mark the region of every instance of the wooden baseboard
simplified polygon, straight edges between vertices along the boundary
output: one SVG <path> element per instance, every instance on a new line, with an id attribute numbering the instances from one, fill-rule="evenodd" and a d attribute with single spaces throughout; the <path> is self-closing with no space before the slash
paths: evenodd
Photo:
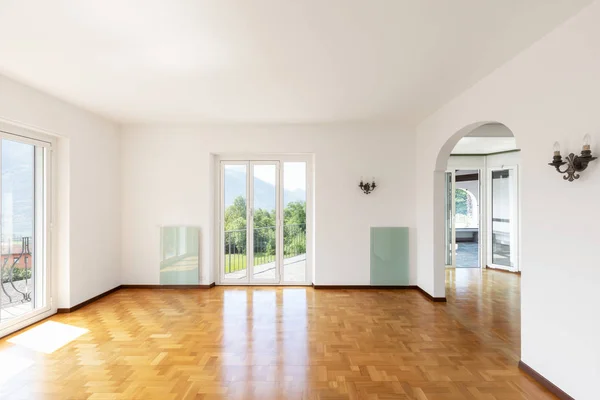
<path id="1" fill-rule="evenodd" d="M 149 285 L 127 284 L 121 285 L 99 295 L 93 297 L 77 305 L 70 308 L 58 308 L 56 313 L 68 313 L 73 312 L 102 298 L 121 289 L 207 289 L 215 287 L 215 282 L 210 284 L 184 285 Z M 376 286 L 378 285 L 315 285 L 311 285 L 316 289 L 352 289 L 350 290 L 363 289 L 392 290 L 417 290 L 432 302 L 446 302 L 446 297 L 434 297 L 432 296 L 417 285 L 404 285 L 400 286 L 388 285 Z"/>
<path id="2" fill-rule="evenodd" d="M 159 285 L 147 284 L 149 285 L 141 284 L 125 284 L 120 286 L 120 288 L 125 289 L 208 289 L 214 287 L 215 283 L 214 282 L 210 284 L 204 284 L 182 285 Z"/>
<path id="3" fill-rule="evenodd" d="M 215 283 L 214 282 L 210 284 L 188 285 L 120 285 L 116 287 L 98 295 L 91 298 L 81 303 L 69 308 L 58 308 L 56 313 L 71 313 L 104 297 L 121 289 L 208 289 L 214 287 Z"/>
<path id="4" fill-rule="evenodd" d="M 547 379 L 532 368 L 522 361 L 519 361 L 518 366 L 522 371 L 528 375 L 546 389 L 561 400 L 574 400 L 574 398 L 569 395 L 562 390 Z"/>
<path id="5" fill-rule="evenodd" d="M 491 270 L 496 271 L 513 274 L 521 275 L 521 271 L 511 271 L 500 268 L 491 267 L 487 265 L 486 264 L 486 269 L 490 269 Z"/>
<path id="6" fill-rule="evenodd" d="M 401 290 L 405 289 L 412 290 L 417 290 L 429 300 L 433 302 L 445 302 L 447 301 L 445 297 L 434 297 L 418 286 L 416 285 L 390 286 L 364 285 L 316 285 L 312 284 L 315 289 L 349 289 L 353 290 L 360 289 L 369 289 L 392 290 Z"/>
<path id="7" fill-rule="evenodd" d="M 435 297 L 430 294 L 419 286 L 416 286 L 416 289 L 423 295 L 428 299 L 433 302 L 447 302 L 446 297 Z"/>
<path id="8" fill-rule="evenodd" d="M 415 285 L 404 285 L 400 286 L 388 285 L 380 285 L 382 286 L 374 285 L 316 285 L 312 284 L 315 289 L 348 289 L 352 290 L 361 289 L 368 289 L 391 290 L 414 289 L 418 287 Z"/>
<path id="9" fill-rule="evenodd" d="M 100 299 L 104 297 L 121 289 L 120 285 L 116 287 L 98 295 L 91 298 L 81 303 L 69 308 L 57 308 L 57 313 L 68 313 L 73 312 Z"/>

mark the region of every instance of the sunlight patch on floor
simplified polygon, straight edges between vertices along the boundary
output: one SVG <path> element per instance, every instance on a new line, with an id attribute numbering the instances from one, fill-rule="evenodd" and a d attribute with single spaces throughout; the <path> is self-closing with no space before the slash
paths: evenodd
<path id="1" fill-rule="evenodd" d="M 64 346 L 84 334 L 89 332 L 89 330 L 53 321 L 48 321 L 31 329 L 8 340 L 8 342 L 28 348 L 35 351 L 50 354 Z"/>
<path id="2" fill-rule="evenodd" d="M 23 357 L 11 355 L 3 354 L 2 357 L 2 362 L 0 362 L 0 385 L 1 385 L 9 381 L 16 376 L 21 372 L 33 365 L 33 361 L 29 359 Z"/>

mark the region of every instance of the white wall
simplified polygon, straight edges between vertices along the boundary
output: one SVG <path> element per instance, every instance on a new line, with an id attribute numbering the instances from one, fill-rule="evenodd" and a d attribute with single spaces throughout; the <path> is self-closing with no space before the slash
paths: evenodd
<path id="1" fill-rule="evenodd" d="M 455 170 L 459 169 L 464 170 L 485 170 L 485 156 L 452 156 L 447 158 L 446 169 L 449 171 L 454 169 Z"/>
<path id="2" fill-rule="evenodd" d="M 461 141 L 467 138 L 472 137 L 487 138 L 491 138 L 514 137 L 512 133 L 509 128 L 504 125 L 500 123 L 492 123 L 483 125 L 474 130 L 464 137 Z M 483 153 L 490 153 L 492 152 L 490 148 L 485 148 Z M 458 153 L 455 148 L 452 153 Z"/>
<path id="3" fill-rule="evenodd" d="M 421 164 L 418 175 L 417 203 L 418 243 L 418 283 L 436 296 L 444 295 L 443 272 L 443 196 L 435 196 L 443 187 L 443 162 L 461 134 L 467 133 L 483 121 L 498 121 L 507 125 L 514 134 L 521 152 L 522 250 L 522 360 L 576 399 L 597 399 L 597 383 L 600 378 L 600 321 L 598 314 L 596 296 L 600 283 L 597 248 L 600 241 L 600 208 L 597 200 L 600 195 L 600 161 L 593 162 L 579 180 L 572 183 L 567 182 L 546 163 L 551 162 L 553 142 L 558 139 L 567 151 L 580 152 L 583 135 L 588 131 L 593 137 L 593 152 L 600 153 L 600 80 L 598 76 L 600 64 L 600 3 L 596 2 L 573 18 L 436 112 L 418 126 L 417 156 Z"/>
<path id="4" fill-rule="evenodd" d="M 211 255 L 214 215 L 213 154 L 258 153 L 310 153 L 314 155 L 315 189 L 315 274 L 313 278 L 315 284 L 368 285 L 370 280 L 370 226 L 407 226 L 411 228 L 411 280 L 416 283 L 416 256 L 414 208 L 414 137 L 395 127 L 365 125 L 331 126 L 315 127 L 274 126 L 270 127 L 201 126 L 197 127 L 125 127 L 122 142 L 123 284 L 157 284 L 159 280 L 158 257 L 159 241 L 158 226 L 163 225 L 192 225 L 201 227 L 201 281 L 206 284 L 214 281 L 214 268 L 217 258 Z M 367 196 L 357 187 L 361 175 L 375 177 L 379 188 Z"/>
<path id="5" fill-rule="evenodd" d="M 58 140 L 54 153 L 56 172 L 54 181 L 55 199 L 54 262 L 53 275 L 58 297 L 56 305 L 60 308 L 73 306 L 120 284 L 120 155 L 120 141 L 117 127 L 108 121 L 7 78 L 0 76 L 0 119 L 13 122 L 57 136 Z"/>
<path id="6" fill-rule="evenodd" d="M 521 152 L 509 152 L 511 153 L 506 153 L 491 155 L 486 157 L 486 166 L 489 168 L 502 168 L 505 166 L 518 166 L 520 169 L 521 157 Z"/>

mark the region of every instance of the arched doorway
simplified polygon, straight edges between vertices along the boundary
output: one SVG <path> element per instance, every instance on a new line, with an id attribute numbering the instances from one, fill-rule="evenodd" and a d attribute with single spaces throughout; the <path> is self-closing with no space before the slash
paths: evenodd
<path id="1" fill-rule="evenodd" d="M 506 125 L 492 121 L 483 121 L 466 126 L 453 134 L 440 149 L 437 155 L 434 174 L 434 272 L 434 286 L 437 293 L 446 293 L 446 270 L 451 259 L 450 267 L 456 267 L 457 247 L 457 237 L 465 241 L 466 234 L 471 235 L 469 241 L 478 243 L 461 246 L 476 254 L 469 254 L 477 260 L 470 267 L 484 268 L 491 266 L 518 272 L 519 249 L 518 241 L 518 166 L 520 157 L 512 131 Z M 468 173 L 476 176 L 478 186 L 474 189 L 461 191 L 455 184 L 455 176 Z M 476 210 L 480 221 L 472 221 Z M 453 197 L 451 208 L 449 206 L 450 192 Z M 454 197 L 461 193 L 465 195 L 459 198 Z M 458 229 L 459 233 L 455 227 L 463 223 Z M 449 192 L 449 183 L 453 189 Z"/>

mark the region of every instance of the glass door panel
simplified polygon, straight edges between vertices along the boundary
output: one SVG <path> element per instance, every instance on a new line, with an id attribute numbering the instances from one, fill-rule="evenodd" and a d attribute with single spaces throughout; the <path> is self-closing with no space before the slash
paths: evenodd
<path id="1" fill-rule="evenodd" d="M 513 269 L 516 268 L 516 226 L 517 206 L 516 183 L 515 169 L 502 169 L 491 171 L 491 263 L 496 266 Z"/>
<path id="2" fill-rule="evenodd" d="M 0 227 L 1 236 L 0 277 L 0 326 L 4 326 L 18 319 L 22 319 L 37 310 L 46 307 L 46 290 L 44 246 L 45 242 L 45 224 L 44 149 L 31 144 L 2 139 L 1 144 L 1 209 L 2 215 Z"/>
<path id="3" fill-rule="evenodd" d="M 480 175 L 479 170 L 462 169 L 460 170 L 455 170 L 454 185 L 454 216 L 453 220 L 454 226 L 454 266 L 457 268 L 480 268 L 480 206 Z"/>
<path id="4" fill-rule="evenodd" d="M 283 216 L 284 220 L 283 229 L 283 282 L 306 282 L 306 239 L 307 241 L 306 229 L 306 162 L 283 162 Z"/>
<path id="5" fill-rule="evenodd" d="M 279 173 L 278 163 L 270 162 L 252 162 L 252 184 L 251 188 L 252 198 L 252 255 L 251 259 L 252 281 L 257 282 L 279 282 L 278 242 L 279 220 L 278 212 L 280 207 L 278 203 Z"/>
<path id="6" fill-rule="evenodd" d="M 445 262 L 446 266 L 453 266 L 454 241 L 453 238 L 453 203 L 454 199 L 453 182 L 453 172 L 446 172 L 445 177 L 445 248 Z"/>
<path id="7" fill-rule="evenodd" d="M 237 281 L 246 282 L 248 275 L 248 237 L 247 233 L 248 223 L 248 213 L 247 198 L 248 186 L 247 182 L 248 170 L 247 163 L 232 163 L 222 164 L 222 200 L 223 204 L 222 227 L 223 231 L 222 242 L 223 256 L 221 264 L 222 280 L 227 281 Z"/>

